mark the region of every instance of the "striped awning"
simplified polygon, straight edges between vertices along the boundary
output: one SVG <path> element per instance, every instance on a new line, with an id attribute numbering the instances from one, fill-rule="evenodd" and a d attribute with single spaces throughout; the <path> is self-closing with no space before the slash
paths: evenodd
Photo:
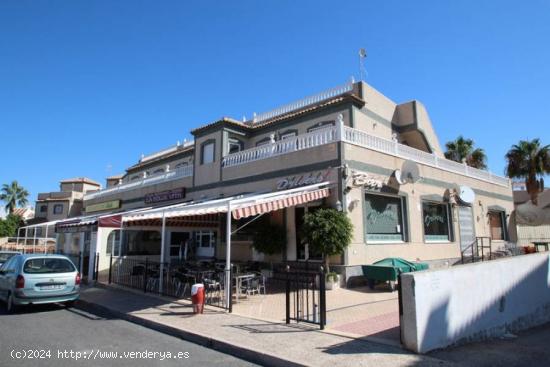
<path id="1" fill-rule="evenodd" d="M 280 197 L 275 197 L 264 202 L 254 203 L 246 203 L 232 211 L 232 216 L 237 219 L 258 215 L 286 208 L 295 206 L 314 201 L 319 200 L 323 198 L 328 197 L 330 193 L 328 188 L 318 189 L 318 190 L 299 193 L 292 195 L 288 195 Z"/>
<path id="2" fill-rule="evenodd" d="M 265 194 L 257 194 L 234 198 L 217 199 L 199 203 L 188 203 L 168 209 L 163 209 L 159 208 L 155 209 L 147 210 L 122 216 L 122 221 L 128 225 L 149 225 L 161 223 L 163 217 L 165 218 L 167 225 L 187 222 L 192 223 L 189 218 L 203 217 L 210 218 L 214 215 L 228 212 L 228 206 L 231 206 L 233 218 L 238 219 L 270 212 L 322 199 L 330 195 L 330 191 L 328 187 L 328 183 L 321 183 L 288 190 L 273 192 Z M 207 219 L 206 222 L 211 221 Z"/>
<path id="3" fill-rule="evenodd" d="M 206 228 L 219 227 L 219 214 L 209 214 L 201 216 L 172 217 L 166 219 L 166 226 L 171 227 L 193 227 L 200 228 L 198 227 Z M 133 221 L 127 223 L 128 226 L 162 226 L 162 219 L 142 219 Z"/>

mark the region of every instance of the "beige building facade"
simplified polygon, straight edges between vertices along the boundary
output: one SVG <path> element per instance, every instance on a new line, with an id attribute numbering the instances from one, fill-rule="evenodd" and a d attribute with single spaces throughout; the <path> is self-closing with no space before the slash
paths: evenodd
<path id="1" fill-rule="evenodd" d="M 142 223 L 124 222 L 122 242 L 119 227 L 101 225 L 101 218 L 152 208 L 202 203 L 241 195 L 260 194 L 298 188 L 315 183 L 327 183 L 331 194 L 326 198 L 268 213 L 269 221 L 284 226 L 287 236 L 287 247 L 281 254 L 268 257 L 254 251 L 251 245 L 252 231 L 245 230 L 232 237 L 232 260 L 237 261 L 258 261 L 269 262 L 321 260 L 300 238 L 299 229 L 304 213 L 319 207 L 332 207 L 346 212 L 355 226 L 352 244 L 343 255 L 332 258 L 331 262 L 347 278 L 360 274 L 360 266 L 388 257 L 400 257 L 410 260 L 455 260 L 479 237 L 491 238 L 494 250 L 516 239 L 509 229 L 509 218 L 513 208 L 512 189 L 508 179 L 446 159 L 425 107 L 418 101 L 397 104 L 364 82 L 347 84 L 259 115 L 246 122 L 225 118 L 193 130 L 194 141 L 181 143 L 141 158 L 122 175 L 110 179 L 106 189 L 84 194 L 84 215 L 95 220 L 89 238 L 96 242 L 89 251 L 100 253 L 100 258 L 111 256 L 160 256 L 160 222 Z M 193 243 L 193 257 L 223 260 L 225 256 L 225 222 L 220 215 L 217 220 L 191 221 L 186 219 L 166 225 L 165 261 L 182 261 L 182 242 Z M 58 225 L 60 233 L 76 236 L 78 225 L 73 224 L 70 231 Z M 232 228 L 237 229 L 242 222 L 234 221 Z M 82 219 L 82 226 L 89 226 L 90 221 Z"/>

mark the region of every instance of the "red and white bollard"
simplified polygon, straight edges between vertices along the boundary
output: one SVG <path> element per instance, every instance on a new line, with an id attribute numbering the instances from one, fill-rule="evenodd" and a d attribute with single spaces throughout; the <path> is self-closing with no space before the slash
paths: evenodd
<path id="1" fill-rule="evenodd" d="M 192 285 L 191 292 L 192 301 L 194 314 L 198 314 L 198 313 L 202 314 L 203 312 L 205 297 L 205 289 L 203 284 L 200 283 Z"/>

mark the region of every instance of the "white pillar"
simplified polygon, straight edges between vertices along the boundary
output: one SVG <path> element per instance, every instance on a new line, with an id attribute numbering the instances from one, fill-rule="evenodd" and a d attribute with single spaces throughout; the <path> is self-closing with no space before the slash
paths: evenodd
<path id="1" fill-rule="evenodd" d="M 49 224 L 46 225 L 46 226 L 44 238 L 45 238 L 44 247 L 44 254 L 48 253 L 47 252 L 48 240 L 48 234 Z"/>
<path id="2" fill-rule="evenodd" d="M 17 250 L 17 246 L 19 245 L 20 232 L 21 228 L 18 228 L 17 231 L 16 244 L 16 248 Z"/>
<path id="3" fill-rule="evenodd" d="M 25 227 L 25 236 L 23 249 L 23 253 L 26 253 L 26 244 L 28 236 L 28 227 Z"/>
<path id="4" fill-rule="evenodd" d="M 231 201 L 229 201 L 227 209 L 226 232 L 226 254 L 225 279 L 226 306 L 228 309 L 231 295 L 231 271 L 230 273 L 231 267 Z"/>
<path id="5" fill-rule="evenodd" d="M 159 293 L 162 293 L 163 287 L 164 266 L 165 248 L 165 240 L 166 220 L 165 213 L 163 212 L 162 220 L 161 241 L 161 245 L 160 264 L 159 285 Z"/>
<path id="6" fill-rule="evenodd" d="M 36 240 L 37 238 L 36 233 L 37 227 L 34 227 L 33 230 L 34 234 L 33 232 L 33 255 L 36 251 Z"/>

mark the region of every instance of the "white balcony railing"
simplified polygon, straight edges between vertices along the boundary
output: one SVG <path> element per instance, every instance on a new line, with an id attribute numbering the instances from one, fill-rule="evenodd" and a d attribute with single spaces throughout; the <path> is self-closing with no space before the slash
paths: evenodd
<path id="1" fill-rule="evenodd" d="M 510 179 L 481 170 L 428 153 L 394 141 L 369 134 L 360 130 L 344 126 L 339 122 L 334 126 L 294 137 L 227 155 L 222 162 L 224 168 L 232 167 L 311 148 L 330 143 L 341 141 L 402 158 L 407 159 L 429 166 L 496 184 L 501 186 L 510 187 Z"/>
<path id="2" fill-rule="evenodd" d="M 346 84 L 336 87 L 330 89 L 319 93 L 282 106 L 276 109 L 263 113 L 256 115 L 253 120 L 253 123 L 257 123 L 282 115 L 308 106 L 343 94 L 349 92 L 353 89 L 353 83 L 346 83 Z"/>
<path id="3" fill-rule="evenodd" d="M 102 190 L 86 194 L 83 200 L 88 200 L 116 193 L 161 183 L 181 178 L 190 177 L 193 175 L 193 166 L 191 165 L 178 168 L 166 172 L 153 175 L 137 180 L 122 184 Z"/>
<path id="4" fill-rule="evenodd" d="M 277 141 L 271 144 L 267 144 L 228 155 L 223 159 L 222 163 L 223 167 L 231 167 L 256 161 L 272 157 L 303 150 L 337 141 L 337 128 L 333 126 L 331 127 L 318 130 L 305 134 Z"/>
<path id="5" fill-rule="evenodd" d="M 342 135 L 343 141 L 363 147 L 417 162 L 426 165 L 438 168 L 447 171 L 478 179 L 506 187 L 510 187 L 510 182 L 508 178 L 496 175 L 488 171 L 478 169 L 428 153 L 394 141 L 371 135 L 362 131 L 344 126 Z"/>

